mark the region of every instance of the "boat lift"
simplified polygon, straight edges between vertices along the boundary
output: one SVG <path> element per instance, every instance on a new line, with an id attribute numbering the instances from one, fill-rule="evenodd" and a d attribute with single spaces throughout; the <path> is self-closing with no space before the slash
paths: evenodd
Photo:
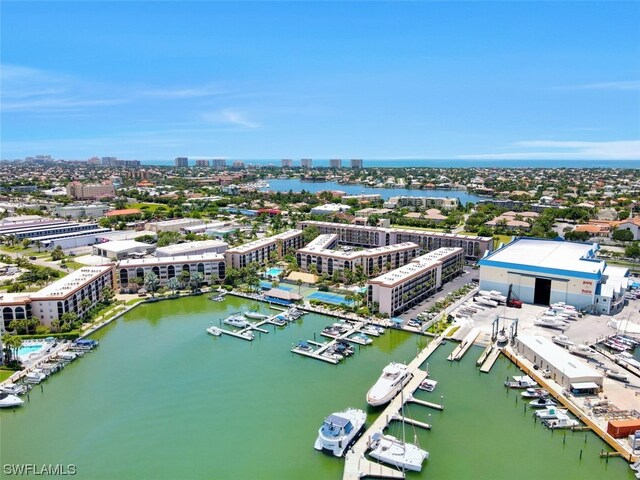
<path id="1" fill-rule="evenodd" d="M 500 334 L 501 328 L 500 321 L 502 320 L 503 324 L 502 328 L 506 327 L 507 322 L 510 322 L 509 327 L 509 339 L 512 340 L 517 337 L 518 329 L 518 319 L 497 315 L 492 324 L 492 329 L 491 338 L 494 343 L 497 339 L 499 332 Z"/>

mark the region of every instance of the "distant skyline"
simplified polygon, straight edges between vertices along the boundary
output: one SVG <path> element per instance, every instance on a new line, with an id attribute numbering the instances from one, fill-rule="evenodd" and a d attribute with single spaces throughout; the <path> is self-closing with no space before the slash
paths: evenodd
<path id="1" fill-rule="evenodd" d="M 222 158 L 258 159 L 343 158 L 411 160 L 418 159 L 489 160 L 640 160 L 640 2 L 535 2 L 225 2 L 119 1 L 27 2 L 8 1 L 1 4 L 0 158 L 4 160 L 49 153 L 56 158 L 85 159 L 94 156 L 116 156 L 123 159 Z"/>

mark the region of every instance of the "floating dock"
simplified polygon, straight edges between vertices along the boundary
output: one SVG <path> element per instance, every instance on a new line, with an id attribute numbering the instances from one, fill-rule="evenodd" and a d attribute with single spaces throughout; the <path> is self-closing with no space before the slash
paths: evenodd
<path id="1" fill-rule="evenodd" d="M 480 334 L 480 330 L 476 329 L 472 329 L 465 337 L 462 341 L 447 358 L 450 361 L 459 361 L 473 344 Z"/>
<path id="2" fill-rule="evenodd" d="M 413 400 L 413 394 L 423 380 L 427 377 L 427 373 L 419 368 L 442 342 L 442 337 L 437 337 L 424 349 L 414 359 L 408 366 L 409 371 L 413 373 L 413 377 L 403 389 L 403 394 L 395 397 L 361 437 L 346 454 L 343 480 L 358 480 L 364 477 L 381 478 L 405 478 L 405 474 L 397 470 L 366 459 L 365 454 L 371 443 L 371 437 L 374 432 L 383 431 L 394 418 L 401 418 L 399 414 L 403 400 L 407 402 Z M 423 428 L 431 428 L 422 422 L 419 422 Z M 417 421 L 407 418 L 404 420 L 408 423 Z"/>
<path id="3" fill-rule="evenodd" d="M 500 348 L 495 347 L 487 357 L 483 363 L 480 369 L 481 373 L 489 373 L 491 369 L 497 360 L 500 354 L 502 353 Z"/>

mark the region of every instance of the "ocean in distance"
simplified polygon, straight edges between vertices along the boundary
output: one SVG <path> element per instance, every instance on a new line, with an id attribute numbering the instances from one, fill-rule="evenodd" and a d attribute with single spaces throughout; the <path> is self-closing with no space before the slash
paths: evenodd
<path id="1" fill-rule="evenodd" d="M 636 160 L 530 160 L 520 159 L 516 160 L 500 159 L 496 160 L 486 159 L 371 159 L 364 158 L 363 163 L 365 168 L 408 168 L 412 167 L 453 168 L 628 168 L 633 169 L 640 168 L 640 159 Z M 271 165 L 280 167 L 280 159 L 237 159 L 243 161 L 245 165 L 258 165 L 262 166 Z M 145 165 L 166 166 L 174 166 L 174 160 L 141 160 L 141 164 Z M 329 167 L 329 159 L 313 159 L 313 167 Z M 349 166 L 349 159 L 342 159 L 344 168 Z M 300 166 L 300 159 L 293 159 L 294 166 Z M 229 167 L 235 159 L 227 159 Z M 189 165 L 195 164 L 195 159 L 191 159 Z"/>

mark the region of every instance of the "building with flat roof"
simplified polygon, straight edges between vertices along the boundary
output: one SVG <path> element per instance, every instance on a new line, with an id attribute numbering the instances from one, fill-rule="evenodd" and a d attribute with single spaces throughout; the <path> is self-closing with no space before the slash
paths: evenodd
<path id="1" fill-rule="evenodd" d="M 118 262 L 115 268 L 116 287 L 120 290 L 138 290 L 139 283 L 133 282 L 134 278 L 144 279 L 148 273 L 154 273 L 158 278 L 160 286 L 165 286 L 171 278 L 177 278 L 187 284 L 189 278 L 196 273 L 203 274 L 203 283 L 210 285 L 224 279 L 226 274 L 225 256 L 214 252 L 197 255 L 185 255 L 170 257 L 154 257 L 138 259 L 128 259 Z M 182 272 L 188 272 L 184 279 Z"/>
<path id="2" fill-rule="evenodd" d="M 350 167 L 353 169 L 362 169 L 363 167 L 363 160 L 361 159 L 351 159 L 350 162 Z"/>
<path id="3" fill-rule="evenodd" d="M 42 324 L 50 326 L 54 320 L 59 320 L 64 313 L 74 313 L 81 317 L 94 307 L 103 297 L 103 292 L 106 287 L 114 288 L 113 265 L 99 266 L 83 267 L 35 292 L 15 294 L 0 294 L 0 306 L 2 310 L 3 320 L 0 324 L 0 330 L 9 332 L 9 325 L 13 319 L 23 319 L 38 318 Z"/>
<path id="4" fill-rule="evenodd" d="M 411 242 L 418 244 L 423 251 L 429 251 L 444 247 L 459 247 L 463 249 L 467 259 L 476 260 L 482 257 L 486 252 L 490 252 L 493 247 L 493 239 L 489 237 L 470 236 L 411 229 L 389 228 L 360 225 L 354 225 L 338 223 L 313 221 L 300 221 L 297 226 L 300 230 L 315 225 L 321 234 L 336 233 L 340 236 L 339 240 L 340 244 L 366 248 L 370 248 L 400 243 Z"/>
<path id="5" fill-rule="evenodd" d="M 118 240 L 95 244 L 93 247 L 93 254 L 99 256 L 115 260 L 123 259 L 133 255 L 145 255 L 151 253 L 156 249 L 155 245 L 151 245 L 146 243 L 140 242 L 133 240 Z"/>
<path id="6" fill-rule="evenodd" d="M 96 228 L 81 231 L 66 233 L 45 236 L 39 237 L 34 240 L 35 243 L 46 249 L 54 249 L 59 246 L 63 249 L 73 248 L 95 244 L 105 239 L 105 235 L 113 231 L 108 228 L 94 227 Z"/>
<path id="7" fill-rule="evenodd" d="M 284 168 L 291 168 L 293 165 L 293 160 L 291 159 L 282 159 L 281 162 L 281 167 Z"/>
<path id="8" fill-rule="evenodd" d="M 330 159 L 329 162 L 329 167 L 333 169 L 338 169 L 342 168 L 342 160 L 340 159 Z"/>
<path id="9" fill-rule="evenodd" d="M 253 241 L 230 249 L 225 252 L 225 256 L 228 266 L 236 268 L 242 268 L 253 262 L 257 262 L 260 266 L 266 264 L 273 252 L 279 259 L 289 251 L 299 249 L 303 244 L 303 232 L 300 230 L 289 230 L 289 231 L 272 236 Z"/>
<path id="10" fill-rule="evenodd" d="M 195 162 L 195 166 L 198 167 L 207 167 L 207 169 L 210 165 L 210 164 L 209 160 L 205 159 L 197 159 Z"/>
<path id="11" fill-rule="evenodd" d="M 602 389 L 604 378 L 602 374 L 563 348 L 556 345 L 545 337 L 525 335 L 520 335 L 515 338 L 514 348 L 517 352 L 525 357 L 541 370 L 549 370 L 553 380 L 575 394 L 585 393 L 596 394 Z"/>
<path id="12" fill-rule="evenodd" d="M 74 217 L 72 218 L 88 217 L 95 218 L 104 216 L 112 208 L 107 205 L 69 205 L 65 206 L 61 205 L 56 205 L 53 211 L 53 214 L 58 217 Z"/>
<path id="13" fill-rule="evenodd" d="M 90 199 L 95 199 L 107 197 L 115 197 L 115 188 L 112 183 L 92 184 L 83 184 L 77 181 L 73 181 L 67 185 L 67 195 L 75 199 L 83 200 Z"/>
<path id="14" fill-rule="evenodd" d="M 184 255 L 198 255 L 208 253 L 215 253 L 222 254 L 227 250 L 228 246 L 226 242 L 218 240 L 201 240 L 203 241 L 198 241 L 179 243 L 157 248 L 155 254 L 157 258 L 166 257 L 174 257 Z"/>
<path id="15" fill-rule="evenodd" d="M 546 305 L 558 302 L 563 302 L 588 311 L 611 314 L 619 312 L 624 305 L 624 295 L 627 286 L 628 268 L 607 266 L 604 260 L 596 258 L 596 253 L 599 249 L 598 244 L 527 238 L 519 238 L 480 260 L 480 290 L 496 290 L 507 296 L 510 292 L 526 303 Z"/>
<path id="16" fill-rule="evenodd" d="M 177 167 L 188 167 L 188 157 L 176 157 L 174 162 L 174 166 Z"/>
<path id="17" fill-rule="evenodd" d="M 326 204 L 319 206 L 313 207 L 311 210 L 311 214 L 318 215 L 325 215 L 339 213 L 347 211 L 350 209 L 350 206 L 341 204 Z"/>
<path id="18" fill-rule="evenodd" d="M 63 234 L 67 234 L 91 231 L 99 227 L 96 223 L 85 223 L 71 222 L 60 220 L 61 221 L 40 222 L 32 224 L 23 224 L 17 227 L 12 227 L 0 228 L 0 235 L 4 238 L 13 237 L 17 242 L 26 238 L 34 240 L 46 237 Z"/>
<path id="19" fill-rule="evenodd" d="M 312 159 L 304 158 L 306 159 L 301 159 L 301 167 L 304 168 L 312 168 Z"/>
<path id="20" fill-rule="evenodd" d="M 412 260 L 405 265 L 383 274 L 369 281 L 368 288 L 368 302 L 371 308 L 392 317 L 412 308 L 436 292 L 438 288 L 462 272 L 464 265 L 464 253 L 462 248 L 440 248 Z"/>
<path id="21" fill-rule="evenodd" d="M 162 232 L 179 232 L 184 227 L 201 224 L 203 220 L 192 218 L 178 218 L 180 219 L 164 220 L 166 221 L 148 222 L 145 226 L 145 230 L 152 231 L 157 233 Z"/>
<path id="22" fill-rule="evenodd" d="M 314 265 L 318 274 L 326 273 L 331 276 L 336 272 L 344 278 L 344 272 L 348 270 L 355 272 L 360 270 L 367 276 L 375 275 L 402 266 L 420 254 L 420 247 L 412 242 L 361 250 L 355 250 L 351 248 L 341 250 L 337 249 L 338 239 L 338 234 L 325 234 L 319 236 L 303 248 L 297 250 L 296 255 L 297 262 L 301 270 L 309 272 Z"/>
<path id="23" fill-rule="evenodd" d="M 212 162 L 213 167 L 217 169 L 224 169 L 226 166 L 226 159 L 213 159 Z"/>
<path id="24" fill-rule="evenodd" d="M 139 209 L 135 208 L 130 208 L 126 209 L 112 210 L 105 213 L 105 217 L 127 216 L 134 215 L 141 215 L 142 213 L 143 212 Z"/>
<path id="25" fill-rule="evenodd" d="M 406 207 L 423 208 L 434 207 L 442 209 L 456 209 L 460 204 L 459 198 L 453 197 L 442 197 L 420 196 L 395 196 L 397 197 L 392 197 L 384 203 L 384 208 L 388 208 L 393 209 L 399 207 Z"/>

